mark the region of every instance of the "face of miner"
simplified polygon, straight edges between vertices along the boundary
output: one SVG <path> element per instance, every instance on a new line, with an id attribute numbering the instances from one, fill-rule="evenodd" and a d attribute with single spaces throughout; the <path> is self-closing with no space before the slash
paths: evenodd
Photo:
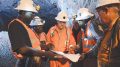
<path id="1" fill-rule="evenodd" d="M 66 22 L 64 21 L 58 21 L 57 24 L 58 28 L 61 30 L 65 28 L 66 26 Z"/>

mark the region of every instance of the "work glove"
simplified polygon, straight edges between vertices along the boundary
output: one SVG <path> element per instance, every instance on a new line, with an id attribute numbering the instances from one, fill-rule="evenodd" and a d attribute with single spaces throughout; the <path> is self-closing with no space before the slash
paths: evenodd
<path id="1" fill-rule="evenodd" d="M 70 55 L 71 54 L 74 54 L 77 46 L 75 45 L 70 45 L 68 50 L 69 50 Z"/>
<path id="2" fill-rule="evenodd" d="M 13 56 L 17 59 L 22 59 L 23 57 L 23 55 L 19 54 L 18 54 L 15 52 L 13 52 Z"/>

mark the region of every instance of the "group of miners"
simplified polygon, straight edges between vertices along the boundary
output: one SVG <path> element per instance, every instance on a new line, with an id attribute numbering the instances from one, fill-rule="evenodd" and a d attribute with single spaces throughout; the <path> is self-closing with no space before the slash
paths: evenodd
<path id="1" fill-rule="evenodd" d="M 48 33 L 45 33 L 43 27 L 45 23 L 45 20 L 41 19 L 37 14 L 39 9 L 38 5 L 36 10 L 36 4 L 31 0 L 20 0 L 18 6 L 14 9 L 18 10 L 19 16 L 10 22 L 8 26 L 8 32 L 13 52 L 14 56 L 18 59 L 15 66 L 18 67 L 119 67 L 120 63 L 120 13 L 120 1 L 118 0 L 100 0 L 96 6 L 96 10 L 98 14 L 98 18 L 96 18 L 96 15 L 88 10 L 90 9 L 84 7 L 79 9 L 77 13 L 73 18 L 73 25 L 72 29 L 68 27 L 67 26 L 66 24 L 69 20 L 67 13 L 64 11 L 60 11 L 55 18 L 56 22 L 57 21 L 55 25 L 49 29 Z M 52 51 L 57 51 L 69 54 L 75 54 L 79 53 L 80 55 L 78 62 L 72 62 L 63 56 L 55 53 Z"/>

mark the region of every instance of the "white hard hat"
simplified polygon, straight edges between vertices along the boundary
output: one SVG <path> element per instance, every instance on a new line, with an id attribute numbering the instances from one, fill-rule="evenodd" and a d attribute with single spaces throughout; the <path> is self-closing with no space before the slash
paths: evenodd
<path id="1" fill-rule="evenodd" d="M 21 0 L 18 5 L 15 9 L 19 10 L 23 10 L 28 11 L 37 12 L 36 8 L 35 7 L 34 2 L 31 0 Z"/>
<path id="2" fill-rule="evenodd" d="M 76 20 L 82 20 L 87 19 L 95 15 L 91 13 L 90 13 L 88 9 L 86 8 L 80 8 L 77 13 L 77 16 Z"/>
<path id="3" fill-rule="evenodd" d="M 45 21 L 44 21 L 40 18 L 37 16 L 35 16 L 29 25 L 31 26 L 44 25 Z"/>
<path id="4" fill-rule="evenodd" d="M 114 4 L 120 4 L 120 1 L 118 0 L 99 0 L 97 6 L 96 4 L 96 8 L 107 5 Z"/>
<path id="5" fill-rule="evenodd" d="M 55 17 L 56 20 L 61 21 L 65 21 L 65 22 L 69 20 L 68 17 L 67 13 L 63 12 L 65 11 L 60 11 L 57 16 L 58 17 Z"/>

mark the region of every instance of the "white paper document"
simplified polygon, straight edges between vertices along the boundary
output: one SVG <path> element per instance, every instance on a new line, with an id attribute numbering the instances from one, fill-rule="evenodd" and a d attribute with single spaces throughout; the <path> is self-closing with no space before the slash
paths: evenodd
<path id="1" fill-rule="evenodd" d="M 73 62 L 77 62 L 79 59 L 81 55 L 79 54 L 66 54 L 62 52 L 58 51 L 52 51 L 54 52 L 65 57 L 66 58 L 72 61 Z"/>

